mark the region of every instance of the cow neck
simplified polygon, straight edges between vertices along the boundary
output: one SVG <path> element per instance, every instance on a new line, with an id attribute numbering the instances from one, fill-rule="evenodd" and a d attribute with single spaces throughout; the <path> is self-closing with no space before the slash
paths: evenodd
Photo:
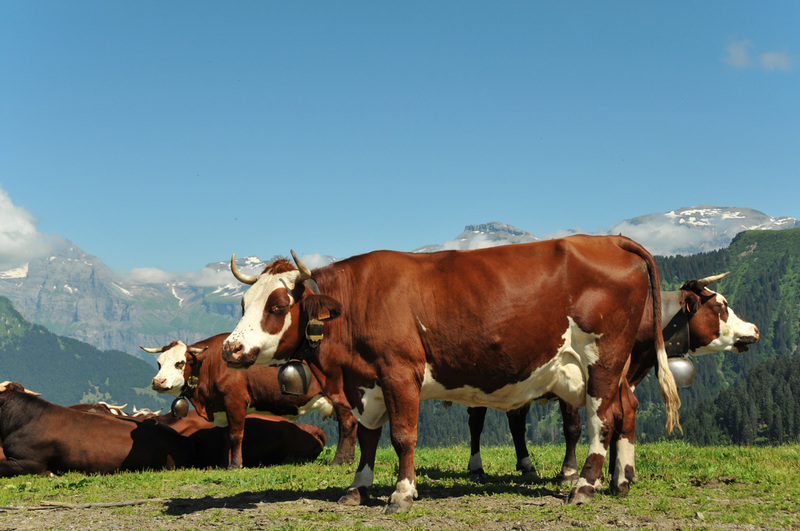
<path id="1" fill-rule="evenodd" d="M 303 341 L 299 349 L 292 355 L 291 359 L 305 360 L 315 352 L 322 340 L 323 336 L 323 323 L 319 320 L 315 318 L 310 318 L 306 326 Z M 317 283 L 313 278 L 309 278 L 303 281 L 303 285 L 312 291 L 316 295 L 320 295 L 320 291 Z"/>
<path id="2" fill-rule="evenodd" d="M 663 306 L 669 306 L 677 309 L 663 329 L 663 334 L 665 346 L 668 358 L 684 357 L 689 352 L 690 340 L 689 317 L 680 306 L 681 291 L 667 292 L 662 293 L 662 298 Z"/>
<path id="3" fill-rule="evenodd" d="M 191 365 L 191 371 L 189 376 L 181 389 L 180 395 L 185 397 L 191 399 L 197 386 L 198 388 L 199 380 L 200 364 L 196 356 L 192 355 L 195 361 Z"/>

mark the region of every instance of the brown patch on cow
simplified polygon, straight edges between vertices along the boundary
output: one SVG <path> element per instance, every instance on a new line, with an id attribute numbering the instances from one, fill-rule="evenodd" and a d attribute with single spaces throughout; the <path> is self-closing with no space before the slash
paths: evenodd
<path id="1" fill-rule="evenodd" d="M 261 274 L 267 274 L 276 275 L 292 271 L 296 271 L 297 269 L 288 259 L 284 258 L 280 258 L 272 263 L 267 265 Z"/>
<path id="2" fill-rule="evenodd" d="M 278 334 L 283 328 L 286 315 L 290 306 L 291 301 L 287 292 L 283 289 L 278 289 L 269 294 L 267 299 L 262 318 L 261 327 L 264 332 L 273 335 Z"/>

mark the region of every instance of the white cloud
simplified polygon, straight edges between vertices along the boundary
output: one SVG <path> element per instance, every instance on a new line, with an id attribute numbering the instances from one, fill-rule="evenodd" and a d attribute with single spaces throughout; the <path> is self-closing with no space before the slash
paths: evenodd
<path id="1" fill-rule="evenodd" d="M 0 268 L 11 268 L 20 266 L 30 260 L 44 256 L 49 252 L 50 246 L 47 237 L 37 230 L 37 220 L 24 208 L 14 205 L 7 193 L 0 187 Z"/>
<path id="2" fill-rule="evenodd" d="M 760 62 L 762 69 L 769 71 L 776 70 L 791 71 L 793 66 L 793 61 L 791 56 L 786 52 L 765 52 L 760 57 Z"/>
<path id="3" fill-rule="evenodd" d="M 223 286 L 228 284 L 237 282 L 229 269 L 225 269 L 218 271 L 210 267 L 206 267 L 198 271 L 190 272 L 167 272 L 157 268 L 135 268 L 130 271 L 128 278 L 133 281 L 142 284 L 162 284 L 182 283 L 193 286 L 202 287 L 210 287 Z M 244 271 L 248 274 L 252 274 L 250 271 Z"/>
<path id="4" fill-rule="evenodd" d="M 729 43 L 727 50 L 727 55 L 724 59 L 725 63 L 736 68 L 748 68 L 752 66 L 758 67 L 765 71 L 773 71 L 778 70 L 785 71 L 789 71 L 793 69 L 793 58 L 787 51 L 774 51 L 762 52 L 756 55 L 757 61 L 751 59 L 750 49 L 752 45 L 751 40 L 742 40 Z"/>
<path id="5" fill-rule="evenodd" d="M 737 68 L 744 68 L 750 66 L 750 59 L 748 49 L 751 45 L 750 40 L 743 40 L 730 43 L 727 48 L 728 54 L 724 60 L 727 64 Z"/>

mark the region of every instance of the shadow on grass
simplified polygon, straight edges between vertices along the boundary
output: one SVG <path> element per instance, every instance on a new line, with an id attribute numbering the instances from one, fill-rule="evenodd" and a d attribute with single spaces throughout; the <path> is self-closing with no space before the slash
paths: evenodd
<path id="1" fill-rule="evenodd" d="M 553 481 L 519 474 L 509 474 L 485 477 L 481 480 L 472 479 L 467 472 L 459 473 L 424 467 L 417 468 L 418 488 L 421 499 L 443 499 L 465 496 L 488 496 L 508 493 L 536 498 L 549 497 L 565 500 L 566 496 Z M 336 504 L 345 493 L 345 489 L 338 487 L 326 487 L 313 490 L 271 490 L 242 492 L 231 496 L 217 497 L 207 496 L 200 498 L 172 498 L 165 503 L 165 514 L 176 516 L 213 509 L 252 509 L 263 503 L 288 502 L 306 499 Z M 369 491 L 369 498 L 361 501 L 363 507 L 385 506 L 394 489 L 393 485 L 375 485 Z"/>

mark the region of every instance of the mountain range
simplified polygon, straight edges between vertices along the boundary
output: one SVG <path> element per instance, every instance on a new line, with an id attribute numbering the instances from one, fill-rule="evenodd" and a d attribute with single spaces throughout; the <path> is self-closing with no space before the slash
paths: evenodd
<path id="1" fill-rule="evenodd" d="M 60 238 L 51 257 L 29 262 L 22 267 L 0 272 L 0 296 L 5 296 L 25 318 L 59 335 L 85 342 L 101 350 L 117 350 L 136 356 L 154 365 L 153 356 L 138 349 L 139 345 L 159 347 L 178 339 L 191 343 L 218 333 L 232 330 L 240 314 L 240 299 L 245 287 L 231 276 L 228 261 L 210 263 L 197 272 L 176 276 L 163 275 L 123 277 L 115 273 L 98 258 L 87 254 L 68 240 Z M 755 229 L 776 230 L 800 227 L 798 220 L 788 217 L 772 217 L 753 209 L 704 206 L 697 206 L 625 220 L 607 232 L 613 234 L 622 233 L 640 242 L 654 254 L 664 256 L 709 251 L 727 246 L 738 232 Z M 420 247 L 413 252 L 429 252 L 444 249 L 468 249 L 548 239 L 497 221 L 478 225 L 469 225 L 454 240 Z M 267 263 L 256 256 L 237 259 L 238 268 L 250 273 L 261 271 Z M 316 265 L 333 261 L 333 257 L 318 257 Z"/>

